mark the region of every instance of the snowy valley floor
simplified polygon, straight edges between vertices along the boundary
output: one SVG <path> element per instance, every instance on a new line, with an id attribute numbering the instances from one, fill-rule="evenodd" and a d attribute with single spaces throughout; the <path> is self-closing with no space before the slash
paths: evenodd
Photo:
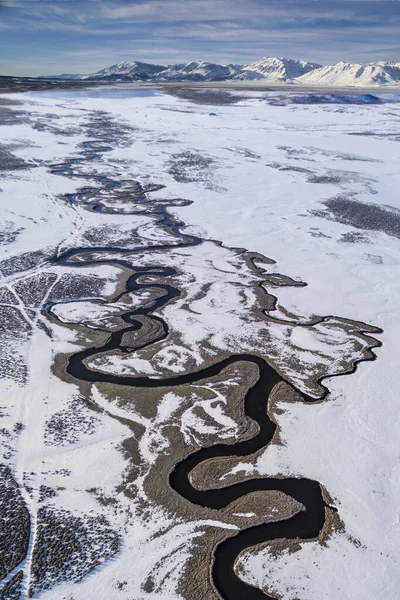
<path id="1" fill-rule="evenodd" d="M 398 370 L 400 325 L 400 97 L 392 94 L 324 95 L 312 93 L 176 90 L 171 94 L 142 90 L 104 90 L 0 95 L 0 446 L 0 600 L 26 598 L 120 600 L 263 600 L 399 600 L 400 506 Z"/>

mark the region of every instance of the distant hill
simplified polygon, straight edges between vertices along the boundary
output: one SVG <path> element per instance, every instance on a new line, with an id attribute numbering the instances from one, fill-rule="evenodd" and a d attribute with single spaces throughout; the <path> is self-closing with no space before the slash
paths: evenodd
<path id="1" fill-rule="evenodd" d="M 55 79 L 70 80 L 74 80 L 79 79 L 83 76 L 82 75 L 76 74 L 59 74 L 61 75 L 45 76 L 39 77 L 39 79 Z"/>

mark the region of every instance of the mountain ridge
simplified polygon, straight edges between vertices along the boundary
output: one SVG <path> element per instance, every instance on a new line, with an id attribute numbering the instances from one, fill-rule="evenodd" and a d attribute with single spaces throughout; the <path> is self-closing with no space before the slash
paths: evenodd
<path id="1" fill-rule="evenodd" d="M 126 61 L 114 64 L 92 74 L 75 76 L 78 80 L 125 82 L 179 82 L 190 81 L 197 82 L 258 80 L 273 83 L 290 83 L 330 87 L 371 87 L 400 86 L 400 62 L 390 61 L 380 61 L 364 64 L 340 62 L 325 66 L 306 61 L 273 57 L 264 57 L 257 61 L 244 65 L 229 64 L 225 65 L 203 61 L 192 61 L 185 63 L 179 63 L 168 66 L 136 61 Z"/>
<path id="2" fill-rule="evenodd" d="M 333 86 L 341 85 L 346 86 L 358 86 L 363 87 L 367 86 L 400 85 L 400 63 L 378 61 L 380 62 L 371 63 L 364 65 L 356 63 L 349 63 L 341 62 L 321 68 L 303 75 L 297 80 L 301 83 L 306 83 L 311 84 L 315 82 L 320 85 Z"/>

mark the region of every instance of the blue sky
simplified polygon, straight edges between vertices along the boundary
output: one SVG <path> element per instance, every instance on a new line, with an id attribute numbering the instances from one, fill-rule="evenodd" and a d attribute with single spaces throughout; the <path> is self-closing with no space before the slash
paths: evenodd
<path id="1" fill-rule="evenodd" d="M 266 56 L 284 56 L 290 58 L 300 58 L 326 64 L 340 60 L 363 63 L 378 60 L 400 61 L 400 0 L 79 0 L 0 0 L 0 74 L 29 76 L 65 73 L 90 73 L 120 61 L 129 60 L 166 64 L 196 60 L 204 60 L 225 64 L 231 62 L 245 64 Z"/>

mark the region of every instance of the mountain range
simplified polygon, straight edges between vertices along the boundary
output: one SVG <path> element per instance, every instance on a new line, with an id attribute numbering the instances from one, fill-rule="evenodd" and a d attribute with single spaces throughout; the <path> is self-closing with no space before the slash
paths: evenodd
<path id="1" fill-rule="evenodd" d="M 84 80 L 122 82 L 138 81 L 143 82 L 175 82 L 192 81 L 196 82 L 261 80 L 266 82 L 277 83 L 300 84 L 318 86 L 343 87 L 400 86 L 400 62 L 385 62 L 381 61 L 364 65 L 353 63 L 340 62 L 326 66 L 300 60 L 295 60 L 283 58 L 265 58 L 246 65 L 229 64 L 222 65 L 201 61 L 195 61 L 167 66 L 138 62 L 120 62 L 92 74 L 84 75 L 66 75 L 57 77 L 63 78 Z"/>

